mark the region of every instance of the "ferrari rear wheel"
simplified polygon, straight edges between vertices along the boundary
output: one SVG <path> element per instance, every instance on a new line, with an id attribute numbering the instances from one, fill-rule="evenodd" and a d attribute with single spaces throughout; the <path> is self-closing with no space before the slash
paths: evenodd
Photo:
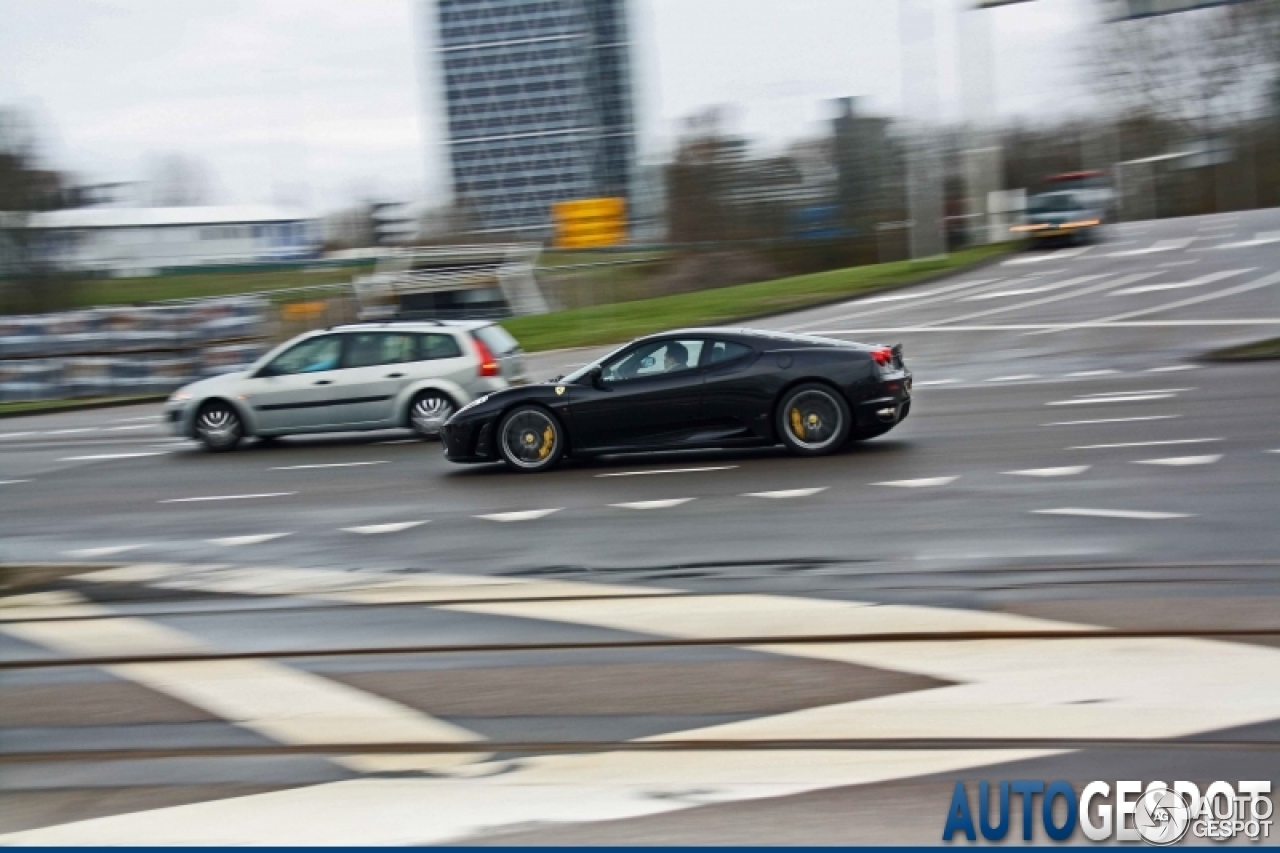
<path id="1" fill-rule="evenodd" d="M 794 454 L 815 456 L 830 453 L 841 447 L 849 436 L 851 421 L 850 409 L 838 392 L 827 386 L 816 383 L 807 383 L 790 390 L 783 399 L 777 413 L 777 428 L 782 441 Z"/>
<path id="2" fill-rule="evenodd" d="M 556 464 L 563 455 L 565 441 L 562 427 L 554 415 L 541 407 L 529 405 L 516 408 L 502 420 L 498 433 L 498 447 L 504 461 L 514 469 L 524 472 L 535 472 L 548 470 Z"/>

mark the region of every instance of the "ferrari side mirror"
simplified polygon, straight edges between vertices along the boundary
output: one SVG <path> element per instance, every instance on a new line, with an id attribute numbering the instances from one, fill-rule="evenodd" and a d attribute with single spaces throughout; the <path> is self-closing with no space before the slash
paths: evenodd
<path id="1" fill-rule="evenodd" d="M 594 365 L 588 372 L 588 376 L 593 387 L 600 388 L 604 388 L 603 371 L 601 365 Z"/>

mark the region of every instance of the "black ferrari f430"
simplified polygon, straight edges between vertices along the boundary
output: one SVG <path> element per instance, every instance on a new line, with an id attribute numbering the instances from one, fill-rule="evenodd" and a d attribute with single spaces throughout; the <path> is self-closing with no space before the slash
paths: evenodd
<path id="1" fill-rule="evenodd" d="M 850 441 L 883 435 L 910 413 L 912 376 L 904 364 L 901 346 L 874 346 L 819 337 L 758 330 L 686 329 L 641 338 L 572 373 L 551 382 L 515 387 L 490 394 L 459 410 L 441 429 L 447 458 L 460 464 L 502 460 L 517 471 L 546 471 L 566 456 L 580 457 L 612 453 L 699 448 L 725 448 L 782 444 L 800 456 L 832 453 Z"/>

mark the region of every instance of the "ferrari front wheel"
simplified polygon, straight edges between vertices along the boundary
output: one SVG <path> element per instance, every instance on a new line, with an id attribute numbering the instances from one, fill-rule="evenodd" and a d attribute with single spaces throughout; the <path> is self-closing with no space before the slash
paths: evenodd
<path id="1" fill-rule="evenodd" d="M 817 383 L 806 383 L 790 390 L 783 398 L 777 412 L 777 429 L 780 437 L 789 450 L 799 455 L 817 456 L 833 452 L 842 446 L 848 438 L 851 426 L 850 408 L 838 392 L 828 386 Z"/>
<path id="2" fill-rule="evenodd" d="M 513 469 L 524 472 L 546 471 L 556 465 L 563 455 L 565 443 L 563 429 L 554 415 L 539 406 L 520 406 L 504 417 L 498 430 L 498 448 L 504 461 Z"/>

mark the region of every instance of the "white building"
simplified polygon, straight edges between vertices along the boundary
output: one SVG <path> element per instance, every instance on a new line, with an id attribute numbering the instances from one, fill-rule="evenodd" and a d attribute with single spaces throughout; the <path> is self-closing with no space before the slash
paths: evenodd
<path id="1" fill-rule="evenodd" d="M 29 226 L 44 233 L 43 250 L 63 267 L 75 270 L 121 276 L 154 275 L 168 269 L 226 265 L 264 264 L 318 257 L 319 235 L 315 219 L 299 211 L 263 206 L 231 206 L 227 207 L 118 208 L 114 207 L 91 207 L 53 211 L 32 216 Z"/>

